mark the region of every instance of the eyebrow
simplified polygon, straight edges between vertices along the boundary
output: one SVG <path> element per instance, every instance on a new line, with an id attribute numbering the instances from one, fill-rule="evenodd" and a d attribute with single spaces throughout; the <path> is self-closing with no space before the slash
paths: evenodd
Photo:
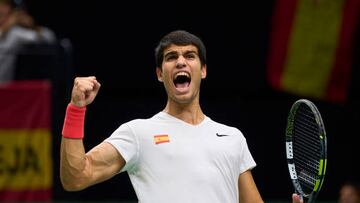
<path id="1" fill-rule="evenodd" d="M 193 53 L 198 55 L 197 51 L 193 50 L 188 50 L 183 53 L 184 55 L 188 54 Z M 178 52 L 176 51 L 170 51 L 171 52 L 168 52 L 165 54 L 164 55 L 165 58 L 166 56 L 174 54 L 178 54 Z"/>

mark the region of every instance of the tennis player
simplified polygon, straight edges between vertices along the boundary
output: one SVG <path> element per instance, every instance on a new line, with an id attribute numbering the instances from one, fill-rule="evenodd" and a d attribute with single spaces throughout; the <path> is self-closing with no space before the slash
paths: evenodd
<path id="1" fill-rule="evenodd" d="M 243 134 L 237 129 L 214 121 L 203 113 L 199 103 L 200 87 L 201 81 L 207 76 L 206 57 L 206 51 L 203 42 L 196 36 L 185 31 L 178 30 L 168 34 L 161 39 L 155 51 L 156 61 L 156 72 L 158 80 L 163 83 L 168 96 L 166 106 L 162 111 L 147 119 L 136 119 L 123 124 L 101 143 L 86 153 L 83 146 L 84 130 L 84 118 L 87 105 L 91 104 L 95 98 L 100 88 L 100 84 L 94 76 L 75 78 L 71 100 L 67 108 L 62 135 L 60 171 L 60 176 L 64 189 L 70 191 L 77 191 L 106 180 L 121 172 L 127 172 L 137 195 L 139 202 L 146 203 L 192 202 L 201 203 L 259 203 L 263 202 L 252 176 L 251 169 L 257 165 L 252 157 Z M 300 202 L 299 198 L 295 195 L 292 202 Z"/>

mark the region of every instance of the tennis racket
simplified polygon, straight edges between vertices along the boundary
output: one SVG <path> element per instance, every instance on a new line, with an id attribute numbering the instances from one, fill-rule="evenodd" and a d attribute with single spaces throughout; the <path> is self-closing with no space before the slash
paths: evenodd
<path id="1" fill-rule="evenodd" d="M 327 144 L 325 128 L 320 113 L 315 105 L 311 101 L 304 99 L 300 99 L 293 104 L 290 110 L 287 121 L 286 132 L 286 153 L 289 172 L 294 188 L 297 194 L 306 199 L 308 203 L 314 202 L 319 193 L 323 183 L 325 175 L 327 160 Z"/>

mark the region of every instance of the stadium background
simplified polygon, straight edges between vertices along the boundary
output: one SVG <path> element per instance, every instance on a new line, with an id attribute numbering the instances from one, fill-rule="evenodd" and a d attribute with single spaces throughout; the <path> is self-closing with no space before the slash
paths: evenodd
<path id="1" fill-rule="evenodd" d="M 154 49 L 161 36 L 175 29 L 184 29 L 200 36 L 208 49 L 208 77 L 203 83 L 201 93 L 201 103 L 206 114 L 213 119 L 239 128 L 247 138 L 249 146 L 258 165 L 252 172 L 264 200 L 287 200 L 293 191 L 288 175 L 284 147 L 284 130 L 288 111 L 295 100 L 305 96 L 286 93 L 275 90 L 270 87 L 266 78 L 267 61 L 272 18 L 275 1 L 213 2 L 141 1 L 81 1 L 59 0 L 54 1 L 36 0 L 28 0 L 27 7 L 38 23 L 52 28 L 60 38 L 70 39 L 73 50 L 71 79 L 75 76 L 95 75 L 102 84 L 101 90 L 95 102 L 89 107 L 87 112 L 85 145 L 88 150 L 107 137 L 122 123 L 135 118 L 147 118 L 162 110 L 165 104 L 166 96 L 162 86 L 157 82 L 155 72 Z M 319 200 L 336 200 L 341 183 L 350 180 L 359 180 L 359 166 L 357 162 L 359 155 L 357 126 L 360 120 L 359 97 L 359 36 L 358 31 L 356 37 L 353 63 L 348 98 L 346 102 L 340 103 L 311 98 L 318 106 L 322 114 L 328 135 L 328 171 Z M 58 176 L 59 148 L 61 127 L 66 105 L 70 98 L 68 85 L 59 85 L 53 90 L 60 93 L 54 95 L 53 118 L 53 200 L 58 201 L 133 201 L 136 197 L 126 174 L 119 174 L 112 179 L 79 192 L 67 192 L 62 189 Z"/>

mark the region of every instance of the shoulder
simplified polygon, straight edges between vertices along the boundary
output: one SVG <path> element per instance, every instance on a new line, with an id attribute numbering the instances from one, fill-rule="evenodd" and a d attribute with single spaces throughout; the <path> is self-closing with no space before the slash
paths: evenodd
<path id="1" fill-rule="evenodd" d="M 156 116 L 154 116 L 150 118 L 139 118 L 131 120 L 123 124 L 125 124 L 129 126 L 135 126 L 149 124 L 157 121 L 156 120 L 156 119 L 153 118 Z"/>
<path id="2" fill-rule="evenodd" d="M 233 135 L 238 138 L 241 139 L 245 139 L 244 135 L 243 134 L 240 130 L 240 129 L 234 126 L 227 125 L 222 123 L 220 123 L 216 121 L 209 119 L 209 125 L 210 125 L 212 129 L 216 130 L 219 134 L 226 134 Z"/>
<path id="3" fill-rule="evenodd" d="M 223 123 L 222 123 L 209 119 L 210 120 L 210 124 L 215 127 L 228 130 L 229 131 L 238 132 L 236 133 L 241 133 L 241 132 L 237 127 L 228 125 Z"/>
<path id="4" fill-rule="evenodd" d="M 137 125 L 154 124 L 159 124 L 173 121 L 167 117 L 163 112 L 160 112 L 156 114 L 149 118 L 142 118 L 134 119 L 126 123 L 127 124 L 131 126 Z"/>
<path id="5" fill-rule="evenodd" d="M 119 138 L 119 137 L 129 139 L 137 139 L 141 137 L 142 137 L 150 132 L 154 132 L 152 131 L 157 130 L 162 127 L 160 126 L 158 121 L 157 123 L 153 116 L 150 118 L 140 118 L 131 120 L 121 124 L 111 135 L 110 137 Z"/>
<path id="6" fill-rule="evenodd" d="M 37 33 L 34 30 L 30 29 L 20 26 L 14 26 L 8 31 L 10 36 L 16 36 L 22 38 L 31 38 Z"/>
<path id="7" fill-rule="evenodd" d="M 37 29 L 38 30 L 26 28 L 21 26 L 14 26 L 9 30 L 9 34 L 8 35 L 18 40 L 23 40 L 26 42 L 34 42 L 38 41 L 51 42 L 55 42 L 56 38 L 56 36 L 54 32 L 50 29 L 42 26 Z"/>
<path id="8" fill-rule="evenodd" d="M 120 127 L 125 127 L 135 130 L 133 129 L 143 128 L 147 128 L 147 126 L 151 126 L 155 124 L 159 123 L 160 118 L 159 118 L 158 114 L 155 115 L 149 118 L 139 118 L 131 120 L 122 124 Z"/>

